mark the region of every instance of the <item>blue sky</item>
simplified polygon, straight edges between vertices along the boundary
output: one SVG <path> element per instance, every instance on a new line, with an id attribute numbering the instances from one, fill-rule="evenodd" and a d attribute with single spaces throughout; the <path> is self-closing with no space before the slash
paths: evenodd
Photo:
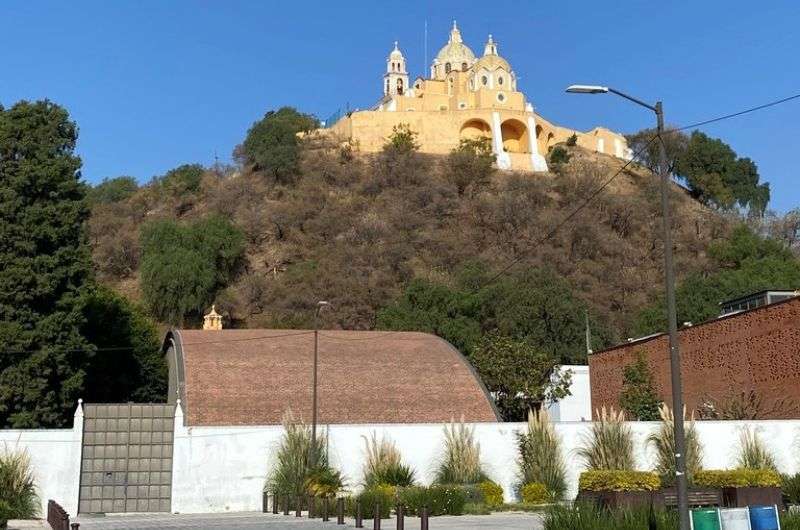
<path id="1" fill-rule="evenodd" d="M 490 31 L 519 77 L 519 85 L 543 116 L 562 125 L 584 130 L 600 124 L 627 133 L 653 124 L 648 112 L 612 96 L 565 95 L 562 88 L 571 83 L 603 83 L 649 100 L 663 99 L 668 123 L 686 124 L 800 92 L 800 1 L 780 0 L 756 3 L 739 0 L 572 2 L 515 1 L 339 2 L 306 0 L 302 2 L 145 0 L 141 1 L 51 1 L 3 0 L 0 4 L 0 102 L 7 106 L 20 99 L 49 98 L 67 107 L 80 127 L 79 150 L 88 182 L 126 173 L 144 181 L 184 162 L 213 163 L 215 153 L 225 162 L 250 125 L 267 110 L 290 104 L 324 119 L 339 107 L 367 107 L 380 96 L 385 59 L 395 39 L 399 40 L 413 75 L 425 72 L 423 28 L 427 19 L 429 60 L 445 42 L 453 18 L 457 19 L 466 42 L 479 54 Z M 800 99 L 775 108 L 706 127 L 706 133 L 724 138 L 740 155 L 753 157 L 772 189 L 771 207 L 781 212 L 800 205 L 797 125 L 800 120 Z"/>

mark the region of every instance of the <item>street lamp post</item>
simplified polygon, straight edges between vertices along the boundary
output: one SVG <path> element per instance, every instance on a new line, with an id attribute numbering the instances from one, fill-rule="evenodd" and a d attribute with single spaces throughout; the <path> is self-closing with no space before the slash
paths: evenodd
<path id="1" fill-rule="evenodd" d="M 665 275 L 672 393 L 675 447 L 676 477 L 680 530 L 690 529 L 685 456 L 685 437 L 684 428 L 682 386 L 680 370 L 680 356 L 677 333 L 677 323 L 675 293 L 675 284 L 669 200 L 669 170 L 664 140 L 664 122 L 662 101 L 659 101 L 652 105 L 609 87 L 589 85 L 571 85 L 566 91 L 572 93 L 597 94 L 610 92 L 629 100 L 654 112 L 657 118 L 657 135 L 659 142 L 659 165 L 663 227 Z"/>
<path id="2" fill-rule="evenodd" d="M 313 363 L 312 390 L 312 431 L 310 452 L 309 459 L 309 468 L 312 469 L 316 467 L 317 459 L 317 422 L 318 400 L 318 362 L 319 340 L 319 316 L 322 309 L 331 305 L 326 301 L 319 301 L 315 310 L 314 323 L 314 340 Z"/>

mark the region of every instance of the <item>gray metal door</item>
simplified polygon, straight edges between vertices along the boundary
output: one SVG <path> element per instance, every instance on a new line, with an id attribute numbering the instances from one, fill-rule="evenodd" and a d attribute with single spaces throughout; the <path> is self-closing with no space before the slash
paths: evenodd
<path id="1" fill-rule="evenodd" d="M 79 513 L 164 512 L 170 512 L 171 502 L 173 435 L 175 405 L 159 404 L 84 404 L 84 422 L 79 501 Z"/>

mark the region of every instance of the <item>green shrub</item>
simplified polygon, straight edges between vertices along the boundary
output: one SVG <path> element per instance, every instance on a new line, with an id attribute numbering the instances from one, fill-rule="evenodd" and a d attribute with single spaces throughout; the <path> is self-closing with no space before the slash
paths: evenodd
<path id="1" fill-rule="evenodd" d="M 617 470 L 592 470 L 581 473 L 579 480 L 579 489 L 587 491 L 653 491 L 661 488 L 661 482 L 659 477 L 656 473 L 643 471 Z"/>
<path id="2" fill-rule="evenodd" d="M 429 515 L 433 516 L 442 515 L 462 515 L 469 495 L 463 487 L 456 485 L 435 485 L 428 487 L 415 486 L 398 489 L 398 500 L 406 507 L 409 515 L 418 515 L 424 506 L 428 508 Z"/>
<path id="3" fill-rule="evenodd" d="M 608 510 L 592 504 L 590 505 L 577 505 L 569 507 L 555 506 L 548 509 L 545 513 L 543 528 L 548 530 L 678 530 L 677 510 L 664 511 L 656 510 L 651 511 L 647 508 Z"/>
<path id="4" fill-rule="evenodd" d="M 477 503 L 467 502 L 464 506 L 463 514 L 468 515 L 490 515 L 491 511 L 487 505 L 482 503 Z"/>
<path id="5" fill-rule="evenodd" d="M 578 139 L 577 134 L 573 133 L 566 141 L 566 145 L 569 146 L 573 146 L 577 145 L 577 141 Z"/>
<path id="6" fill-rule="evenodd" d="M 178 196 L 199 191 L 204 174 L 206 170 L 201 164 L 184 164 L 176 168 L 170 170 L 163 176 L 158 179 L 161 188 L 167 193 L 174 196 Z"/>
<path id="7" fill-rule="evenodd" d="M 800 473 L 793 475 L 783 475 L 781 478 L 781 487 L 786 504 L 800 504 Z"/>
<path id="8" fill-rule="evenodd" d="M 622 411 L 616 412 L 614 408 L 607 409 L 603 407 L 597 414 L 600 418 L 593 422 L 589 435 L 584 435 L 582 447 L 578 448 L 577 453 L 584 461 L 589 470 L 634 470 L 633 443 L 633 437 L 630 429 L 625 423 L 625 417 Z"/>
<path id="9" fill-rule="evenodd" d="M 135 179 L 129 176 L 121 176 L 113 178 L 104 178 L 102 182 L 94 186 L 90 187 L 87 191 L 87 200 L 92 205 L 113 203 L 122 201 L 131 197 L 138 189 L 138 185 Z"/>
<path id="10" fill-rule="evenodd" d="M 475 484 L 485 479 L 486 476 L 481 467 L 480 456 L 480 447 L 474 438 L 474 429 L 467 426 L 462 422 L 458 424 L 454 422 L 444 427 L 445 446 L 444 455 L 438 467 L 436 474 L 436 482 L 442 484 Z"/>
<path id="11" fill-rule="evenodd" d="M 364 485 L 368 488 L 383 484 L 394 486 L 405 487 L 413 485 L 415 481 L 415 473 L 410 467 L 402 463 L 400 452 L 392 441 L 384 435 L 380 441 L 374 432 L 370 438 L 364 436 L 365 444 L 366 460 L 363 471 L 364 477 Z"/>
<path id="12" fill-rule="evenodd" d="M 483 503 L 488 507 L 491 508 L 497 507 L 503 504 L 504 500 L 504 492 L 502 487 L 498 484 L 488 480 L 479 483 L 477 487 L 481 494 Z"/>
<path id="13" fill-rule="evenodd" d="M 562 164 L 569 162 L 571 155 L 567 151 L 567 150 L 560 146 L 555 146 L 550 152 L 550 162 L 557 165 Z"/>
<path id="14" fill-rule="evenodd" d="M 342 490 L 344 483 L 342 475 L 338 470 L 333 469 L 327 465 L 323 465 L 309 471 L 304 486 L 305 491 L 317 497 L 332 497 Z"/>
<path id="15" fill-rule="evenodd" d="M 765 469 L 777 471 L 777 467 L 774 456 L 770 450 L 763 442 L 755 430 L 747 427 L 742 430 L 740 437 L 740 448 L 737 460 L 738 467 L 746 469 Z"/>
<path id="16" fill-rule="evenodd" d="M 39 502 L 28 453 L 24 451 L 12 451 L 4 448 L 0 453 L 0 513 L 0 519 L 30 519 L 36 517 L 39 512 Z"/>
<path id="17" fill-rule="evenodd" d="M 528 417 L 527 432 L 517 434 L 518 460 L 521 484 L 536 483 L 544 484 L 555 500 L 560 500 L 566 490 L 566 469 L 561 450 L 561 441 L 554 429 L 548 414 L 545 409 L 541 409 L 537 412 L 530 411 Z"/>
<path id="18" fill-rule="evenodd" d="M 529 483 L 522 486 L 520 490 L 520 495 L 524 504 L 544 504 L 550 502 L 552 498 L 545 485 L 538 483 Z"/>
<path id="19" fill-rule="evenodd" d="M 375 513 L 375 505 L 379 506 L 381 518 L 389 518 L 392 509 L 397 502 L 397 488 L 387 485 L 377 485 L 364 490 L 356 496 L 348 498 L 346 505 L 347 513 L 351 516 L 355 516 L 356 506 L 356 501 L 361 502 L 361 513 L 364 518 L 373 518 Z"/>
<path id="20" fill-rule="evenodd" d="M 780 516 L 780 526 L 781 530 L 800 530 L 800 512 L 783 512 Z"/>
<path id="21" fill-rule="evenodd" d="M 713 487 L 717 488 L 728 487 L 781 487 L 781 478 L 779 474 L 773 470 L 761 469 L 736 469 L 734 470 L 704 470 L 697 473 L 694 479 L 694 485 L 702 487 Z"/>
<path id="22" fill-rule="evenodd" d="M 657 462 L 655 470 L 661 478 L 662 484 L 669 487 L 674 483 L 676 467 L 675 458 L 674 427 L 674 416 L 670 408 L 665 404 L 660 407 L 660 413 L 662 421 L 658 431 L 650 435 L 647 439 L 647 443 L 652 445 L 656 448 Z M 692 483 L 694 475 L 702 469 L 702 449 L 693 419 L 685 429 L 685 445 L 687 480 Z"/>

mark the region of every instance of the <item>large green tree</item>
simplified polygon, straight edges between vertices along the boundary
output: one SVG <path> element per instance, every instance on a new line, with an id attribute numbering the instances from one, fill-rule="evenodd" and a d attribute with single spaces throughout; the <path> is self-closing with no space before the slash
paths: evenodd
<path id="1" fill-rule="evenodd" d="M 636 353 L 636 360 L 623 368 L 623 385 L 620 397 L 620 406 L 631 418 L 641 421 L 659 421 L 661 401 L 655 390 L 652 373 L 643 352 Z"/>
<path id="2" fill-rule="evenodd" d="M 706 204 L 726 210 L 737 206 L 756 216 L 763 215 L 770 198 L 770 188 L 768 183 L 761 183 L 758 169 L 754 161 L 746 157 L 740 158 L 730 145 L 718 138 L 713 138 L 699 131 L 695 131 L 690 135 L 674 130 L 669 130 L 663 136 L 668 162 L 675 175 L 684 181 L 693 197 Z M 637 160 L 654 171 L 658 171 L 660 145 L 654 129 L 645 129 L 627 137 L 629 145 L 636 155 Z"/>
<path id="3" fill-rule="evenodd" d="M 144 299 L 152 314 L 158 319 L 175 324 L 183 324 L 186 318 L 197 318 L 212 303 L 217 292 L 228 284 L 240 266 L 244 251 L 244 237 L 241 231 L 224 218 L 216 215 L 187 224 L 181 224 L 172 220 L 155 221 L 143 227 L 141 235 L 142 257 L 141 280 Z"/>
<path id="4" fill-rule="evenodd" d="M 377 323 L 379 328 L 428 331 L 443 337 L 467 354 L 473 350 L 485 334 L 496 331 L 505 336 L 526 341 L 539 351 L 546 353 L 562 364 L 582 363 L 586 361 L 586 304 L 575 296 L 568 282 L 547 269 L 529 268 L 487 284 L 492 275 L 480 265 L 472 265 L 464 268 L 454 286 L 448 286 L 421 279 L 412 280 L 399 300 L 378 312 Z M 609 343 L 611 338 L 607 329 L 591 317 L 593 347 L 598 348 Z"/>
<path id="5" fill-rule="evenodd" d="M 48 101 L 32 102 L 21 101 L 5 111 L 0 107 L 0 426 L 21 427 L 62 426 L 84 387 L 87 365 L 94 349 L 79 331 L 84 322 L 82 299 L 91 278 L 91 259 L 84 232 L 84 223 L 88 216 L 84 187 L 80 181 L 81 160 L 73 153 L 79 131 L 65 109 Z"/>
<path id="6" fill-rule="evenodd" d="M 108 403 L 132 401 L 139 402 L 162 402 L 166 399 L 167 379 L 167 365 L 161 352 L 157 327 L 154 322 L 145 315 L 144 311 L 107 287 L 96 286 L 84 296 L 84 323 L 80 331 L 97 349 L 86 367 L 87 380 L 98 384 L 87 384 L 82 397 L 87 401 Z"/>
<path id="7" fill-rule="evenodd" d="M 800 284 L 800 263 L 787 246 L 773 239 L 759 236 L 744 224 L 736 227 L 729 238 L 716 242 L 709 246 L 708 252 L 715 272 L 690 274 L 679 285 L 676 295 L 678 321 L 698 323 L 716 317 L 719 313 L 719 304 L 723 301 L 767 289 L 793 289 Z M 661 298 L 641 311 L 635 320 L 634 332 L 643 335 L 666 330 L 665 301 Z"/>
<path id="8" fill-rule="evenodd" d="M 554 371 L 559 363 L 553 356 L 540 350 L 525 340 L 514 339 L 492 331 L 483 337 L 470 354 L 470 361 L 478 372 L 487 388 L 494 398 L 499 410 L 506 421 L 525 421 L 529 410 L 535 410 L 546 401 L 556 401 L 568 395 L 572 374 L 568 371 Z"/>
<path id="9" fill-rule="evenodd" d="M 245 162 L 251 164 L 257 169 L 267 173 L 280 182 L 291 182 L 299 171 L 300 149 L 298 133 L 305 132 L 318 128 L 319 123 L 313 116 L 301 113 L 290 107 L 283 107 L 276 111 L 270 111 L 265 114 L 264 118 L 254 123 L 248 132 L 245 141 L 237 150 L 238 154 L 243 156 Z"/>

